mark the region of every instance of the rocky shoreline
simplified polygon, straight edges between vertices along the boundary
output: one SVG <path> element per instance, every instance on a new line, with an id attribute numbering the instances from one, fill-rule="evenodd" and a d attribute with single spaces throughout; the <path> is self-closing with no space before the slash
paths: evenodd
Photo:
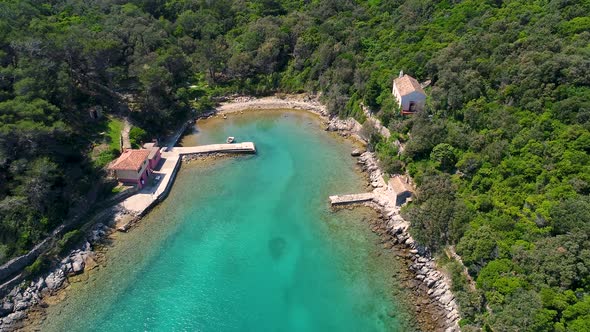
<path id="1" fill-rule="evenodd" d="M 362 169 L 368 176 L 370 184 L 376 195 L 375 202 L 364 203 L 378 211 L 382 217 L 371 226 L 372 231 L 379 235 L 384 249 L 395 249 L 399 256 L 406 264 L 413 277 L 403 281 L 417 299 L 414 308 L 421 328 L 430 331 L 442 331 L 449 332 L 460 331 L 458 323 L 460 319 L 459 308 L 450 287 L 451 283 L 450 279 L 439 271 L 433 258 L 421 251 L 408 231 L 410 224 L 400 216 L 398 208 L 387 193 L 387 185 L 383 179 L 383 174 L 373 153 L 365 152 L 358 156 L 358 162 Z M 324 124 L 326 131 L 334 132 L 343 137 L 347 137 L 366 143 L 360 135 L 361 124 L 352 118 L 342 119 L 335 117 L 330 117 L 324 105 L 320 103 L 317 97 L 302 94 L 293 96 L 256 98 L 250 97 L 237 97 L 219 107 L 219 114 L 250 110 L 273 109 L 299 109 L 308 111 L 319 116 Z"/>
<path id="2" fill-rule="evenodd" d="M 403 259 L 409 269 L 415 277 L 404 280 L 405 286 L 412 290 L 413 295 L 417 298 L 414 309 L 421 327 L 429 331 L 437 330 L 449 332 L 460 331 L 458 323 L 460 318 L 458 307 L 451 289 L 449 278 L 438 270 L 434 260 L 420 251 L 414 240 L 408 231 L 409 224 L 399 214 L 399 207 L 396 207 L 386 193 L 386 185 L 381 171 L 373 153 L 365 152 L 358 159 L 358 163 L 367 174 L 376 195 L 376 201 L 364 204 L 377 210 L 380 214 L 380 219 L 371 224 L 371 230 L 379 236 L 384 249 L 396 249 L 397 256 Z"/>
<path id="3" fill-rule="evenodd" d="M 99 223 L 90 231 L 84 243 L 72 251 L 45 275 L 36 278 L 28 284 L 21 285 L 13 288 L 4 298 L 0 304 L 0 331 L 11 331 L 20 329 L 26 326 L 26 319 L 30 310 L 34 308 L 45 308 L 49 305 L 46 300 L 60 291 L 69 285 L 70 279 L 86 271 L 92 270 L 98 266 L 98 255 L 94 250 L 114 229 L 101 223 Z"/>
<path id="4" fill-rule="evenodd" d="M 358 163 L 368 176 L 377 198 L 374 203 L 366 203 L 381 213 L 381 218 L 371 225 L 371 229 L 380 236 L 384 249 L 396 249 L 398 256 L 406 262 L 409 270 L 413 272 L 415 278 L 407 278 L 406 285 L 419 300 L 415 302 L 415 310 L 421 327 L 426 330 L 459 331 L 458 322 L 460 318 L 457 305 L 450 290 L 450 281 L 439 271 L 431 258 L 421 254 L 408 231 L 409 224 L 399 215 L 399 210 L 385 193 L 386 185 L 381 171 L 373 154 L 365 151 L 358 158 Z M 70 279 L 97 267 L 99 258 L 95 250 L 116 228 L 114 221 L 111 227 L 99 222 L 86 236 L 86 241 L 64 258 L 41 277 L 36 278 L 28 284 L 17 286 L 0 302 L 0 332 L 18 330 L 30 323 L 26 320 L 28 313 L 37 309 L 41 311 L 49 305 L 46 300 L 56 295 L 70 284 Z M 351 118 L 343 120 L 336 117 L 330 118 L 324 106 L 316 99 L 303 94 L 285 98 L 271 97 L 263 98 L 239 97 L 218 107 L 218 114 L 249 110 L 272 109 L 300 109 L 319 115 L 325 126 L 325 130 L 363 142 L 359 134 L 361 126 L 357 121 Z M 225 153 L 191 157 L 182 160 L 188 163 L 192 160 L 207 158 L 215 159 L 227 157 Z"/>

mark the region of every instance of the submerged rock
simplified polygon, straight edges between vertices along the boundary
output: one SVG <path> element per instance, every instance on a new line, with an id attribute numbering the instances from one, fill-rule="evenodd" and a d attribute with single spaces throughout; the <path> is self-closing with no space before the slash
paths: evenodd
<path id="1" fill-rule="evenodd" d="M 271 257 L 276 260 L 280 259 L 283 254 L 284 250 L 286 246 L 286 241 L 284 238 L 280 237 L 276 237 L 272 239 L 271 239 L 268 244 Z"/>

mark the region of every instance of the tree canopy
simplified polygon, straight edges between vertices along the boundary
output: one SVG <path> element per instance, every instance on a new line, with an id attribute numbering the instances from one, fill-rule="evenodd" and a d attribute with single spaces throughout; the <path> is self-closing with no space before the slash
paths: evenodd
<path id="1" fill-rule="evenodd" d="M 348 0 L 297 1 L 277 0 L 215 0 L 54 1 L 10 0 L 0 2 L 0 263 L 28 249 L 66 219 L 75 203 L 81 202 L 101 175 L 91 151 L 104 140 L 108 119 L 91 119 L 89 109 L 99 106 L 107 117 L 129 116 L 138 127 L 133 133 L 134 141 L 161 134 L 185 118 L 188 112 L 208 110 L 218 97 L 236 93 L 261 95 L 278 92 L 318 92 L 332 115 L 362 117 L 361 102 L 375 112 L 405 147 L 371 134 L 371 142 L 388 172 L 409 171 L 418 185 L 417 199 L 403 211 L 417 240 L 434 253 L 454 244 L 477 284 L 477 294 L 458 294 L 464 314 L 463 326 L 489 327 L 495 331 L 588 330 L 590 319 L 589 307 L 590 159 L 590 4 L 583 0 L 504 1 Z M 402 70 L 422 81 L 430 80 L 426 110 L 409 118 L 400 116 L 391 93 L 392 79 Z M 112 150 L 102 157 L 113 158 Z"/>

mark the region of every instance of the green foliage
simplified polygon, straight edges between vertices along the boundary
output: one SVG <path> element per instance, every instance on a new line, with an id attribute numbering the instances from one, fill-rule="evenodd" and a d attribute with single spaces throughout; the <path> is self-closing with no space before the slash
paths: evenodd
<path id="1" fill-rule="evenodd" d="M 432 250 L 436 251 L 448 244 L 453 243 L 461 237 L 467 220 L 468 213 L 465 207 L 456 198 L 456 187 L 452 182 L 450 176 L 443 174 L 428 174 L 422 180 L 422 184 L 417 195 L 416 204 L 410 206 L 406 209 L 402 211 L 402 215 L 409 220 L 411 220 L 412 226 L 410 230 L 416 240 L 425 245 Z"/>
<path id="2" fill-rule="evenodd" d="M 63 236 L 58 242 L 57 248 L 58 252 L 62 254 L 68 251 L 71 247 L 79 242 L 82 238 L 84 234 L 79 230 L 76 229 L 68 232 L 65 234 Z"/>
<path id="3" fill-rule="evenodd" d="M 120 146 L 121 134 L 124 126 L 122 121 L 118 119 L 114 118 L 110 118 L 107 125 L 108 129 L 108 133 L 109 143 L 110 149 L 113 150 L 120 151 Z"/>
<path id="4" fill-rule="evenodd" d="M 95 157 L 94 162 L 95 167 L 99 169 L 104 167 L 109 163 L 118 157 L 120 153 L 118 149 L 108 149 L 103 151 L 102 151 Z"/>
<path id="5" fill-rule="evenodd" d="M 430 159 L 436 163 L 440 169 L 445 170 L 450 170 L 454 167 L 456 160 L 454 149 L 450 144 L 444 143 L 440 143 L 434 147 L 430 155 Z"/>
<path id="6" fill-rule="evenodd" d="M 398 147 L 395 145 L 393 140 L 389 139 L 390 140 L 383 140 L 376 144 L 375 148 L 381 168 L 388 174 L 399 174 L 403 172 L 404 166 L 398 155 Z"/>
<path id="7" fill-rule="evenodd" d="M 375 148 L 381 140 L 381 136 L 378 131 L 375 125 L 372 121 L 365 121 L 362 126 L 360 133 L 361 137 L 363 137 L 368 143 L 368 148 L 371 150 L 375 149 Z"/>
<path id="8" fill-rule="evenodd" d="M 0 264 L 1 264 L 5 263 L 8 259 L 9 255 L 9 247 L 6 245 L 0 245 Z"/>
<path id="9" fill-rule="evenodd" d="M 46 256 L 40 256 L 30 265 L 25 268 L 25 272 L 30 276 L 34 277 L 41 273 L 49 266 L 49 262 Z"/>
<path id="10" fill-rule="evenodd" d="M 403 152 L 390 142 L 382 141 L 368 120 L 363 125 L 363 133 L 389 173 L 409 171 L 418 186 L 417 199 L 402 212 L 411 220 L 414 237 L 434 252 L 454 243 L 473 277 L 480 283 L 477 292 L 461 292 L 464 329 L 481 328 L 496 331 L 588 330 L 589 253 L 590 136 L 589 5 L 588 1 L 386 1 L 181 1 L 89 2 L 55 1 L 48 5 L 26 0 L 0 2 L 0 232 L 0 246 L 5 257 L 23 253 L 61 223 L 68 215 L 70 202 L 81 201 L 98 175 L 92 165 L 102 165 L 115 156 L 122 125 L 114 116 L 129 115 L 144 132 L 132 133 L 135 145 L 183 121 L 190 111 L 202 112 L 212 108 L 215 98 L 236 93 L 260 94 L 302 92 L 319 93 L 331 115 L 365 118 L 359 104 L 369 107 L 405 146 Z M 401 69 L 421 81 L 431 80 L 425 112 L 401 118 L 391 91 L 391 82 Z M 87 116 L 88 107 L 102 106 L 110 121 L 101 125 Z M 91 160 L 89 150 L 102 143 L 106 131 L 112 147 Z M 483 314 L 486 304 L 494 310 Z"/>
<path id="11" fill-rule="evenodd" d="M 131 144 L 134 148 L 139 148 L 143 142 L 145 142 L 148 137 L 149 137 L 146 131 L 138 127 L 132 127 L 129 133 L 129 137 Z"/>

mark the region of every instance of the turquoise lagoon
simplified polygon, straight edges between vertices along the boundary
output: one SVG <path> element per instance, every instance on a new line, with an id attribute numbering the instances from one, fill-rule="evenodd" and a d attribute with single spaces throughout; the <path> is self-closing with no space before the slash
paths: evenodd
<path id="1" fill-rule="evenodd" d="M 199 122 L 194 133 L 184 138 L 182 144 L 189 145 L 225 142 L 226 136 L 235 136 L 238 141 L 254 141 L 259 154 L 188 163 L 183 165 L 169 197 L 151 212 L 128 234 L 116 234 L 106 253 L 106 264 L 89 273 L 87 281 L 74 283 L 67 290 L 65 300 L 48 308 L 46 318 L 40 327 L 45 331 L 405 331 L 410 329 L 411 318 L 403 309 L 403 291 L 397 288 L 395 277 L 399 272 L 395 259 L 381 249 L 376 236 L 370 232 L 367 219 L 376 217 L 374 212 L 364 208 L 331 212 L 326 198 L 331 194 L 364 191 L 366 182 L 356 168 L 354 159 L 350 157 L 351 143 L 323 131 L 316 116 L 300 111 L 251 111 L 244 114 L 231 114 L 228 119 L 211 119 Z"/>

